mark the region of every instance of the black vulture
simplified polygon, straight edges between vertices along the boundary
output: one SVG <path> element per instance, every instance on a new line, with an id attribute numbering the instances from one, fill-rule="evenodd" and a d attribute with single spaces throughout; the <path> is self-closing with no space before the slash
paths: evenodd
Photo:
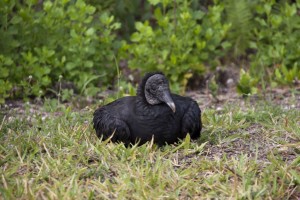
<path id="1" fill-rule="evenodd" d="M 112 142 L 122 142 L 126 145 L 139 143 L 139 145 L 143 144 L 154 139 L 154 142 L 160 146 L 177 142 L 180 139 L 184 139 L 189 132 L 192 139 L 199 139 L 202 126 L 201 119 L 201 111 L 197 103 L 189 97 L 185 97 L 174 94 L 171 94 L 168 81 L 162 72 L 153 72 L 145 75 L 139 85 L 137 92 L 137 96 L 129 96 L 118 99 L 104 106 L 97 109 L 94 113 L 93 121 L 97 136 L 100 138 L 106 139 L 110 137 Z"/>

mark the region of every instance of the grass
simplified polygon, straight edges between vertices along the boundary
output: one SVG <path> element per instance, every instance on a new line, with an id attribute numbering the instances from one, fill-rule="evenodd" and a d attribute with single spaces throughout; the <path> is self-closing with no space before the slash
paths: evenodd
<path id="1" fill-rule="evenodd" d="M 96 137 L 91 124 L 92 113 L 96 105 L 77 111 L 70 107 L 51 101 L 38 109 L 34 109 L 27 105 L 21 115 L 10 111 L 5 113 L 2 117 L 0 129 L 0 199 L 176 199 L 210 199 L 214 198 L 245 199 L 296 199 L 300 197 L 300 109 L 285 109 L 281 106 L 269 102 L 259 101 L 253 103 L 242 101 L 235 103 L 224 103 L 221 111 L 213 108 L 204 108 L 202 117 L 204 126 L 201 139 L 197 141 L 190 141 L 189 137 L 176 145 L 168 145 L 158 149 L 152 142 L 139 147 L 126 148 L 121 144 L 113 144 L 106 141 L 101 142 Z"/>

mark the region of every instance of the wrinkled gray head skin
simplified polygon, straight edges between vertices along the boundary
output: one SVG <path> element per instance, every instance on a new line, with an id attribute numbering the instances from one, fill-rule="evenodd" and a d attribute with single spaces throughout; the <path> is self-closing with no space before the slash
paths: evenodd
<path id="1" fill-rule="evenodd" d="M 146 99 L 149 104 L 154 105 L 162 103 L 166 103 L 172 110 L 175 114 L 176 108 L 173 99 L 172 99 L 170 91 L 168 82 L 164 75 L 160 74 L 154 74 L 154 75 L 148 78 L 145 85 L 145 91 L 144 89 L 145 97 Z"/>

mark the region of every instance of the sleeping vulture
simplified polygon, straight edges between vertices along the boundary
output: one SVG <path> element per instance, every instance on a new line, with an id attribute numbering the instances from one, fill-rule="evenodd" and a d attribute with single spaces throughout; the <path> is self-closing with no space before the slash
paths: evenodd
<path id="1" fill-rule="evenodd" d="M 201 111 L 197 103 L 190 98 L 177 95 L 170 92 L 168 81 L 163 73 L 156 72 L 154 73 L 149 73 L 144 76 L 137 90 L 137 96 L 129 96 L 118 99 L 104 106 L 97 109 L 94 113 L 93 121 L 97 136 L 104 140 L 110 137 L 112 142 L 122 142 L 126 145 L 139 143 L 140 146 L 153 138 L 155 143 L 161 146 L 161 145 L 174 143 L 183 138 L 189 133 L 192 139 L 196 139 L 200 137 L 200 132 L 202 127 L 201 118 Z"/>

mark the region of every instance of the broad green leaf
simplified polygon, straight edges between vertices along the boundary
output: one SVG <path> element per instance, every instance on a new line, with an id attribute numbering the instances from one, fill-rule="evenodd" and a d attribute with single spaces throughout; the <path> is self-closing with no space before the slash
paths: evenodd
<path id="1" fill-rule="evenodd" d="M 87 35 L 85 36 L 90 36 L 94 35 L 95 31 L 95 29 L 91 27 L 92 28 L 87 29 L 85 33 Z"/>
<path id="2" fill-rule="evenodd" d="M 140 33 L 136 32 L 132 34 L 130 40 L 131 38 L 131 41 L 135 42 L 139 42 L 140 41 L 142 37 L 141 37 Z"/>

